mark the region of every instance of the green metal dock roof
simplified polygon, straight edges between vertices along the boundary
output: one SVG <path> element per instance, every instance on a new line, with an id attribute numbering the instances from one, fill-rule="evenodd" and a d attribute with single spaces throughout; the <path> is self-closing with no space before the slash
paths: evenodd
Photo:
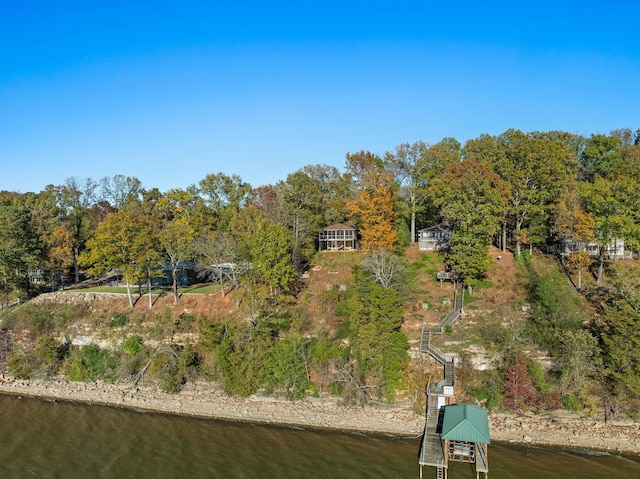
<path id="1" fill-rule="evenodd" d="M 465 404 L 445 406 L 441 434 L 441 438 L 456 441 L 460 441 L 482 443 L 490 443 L 487 410 L 476 406 Z"/>

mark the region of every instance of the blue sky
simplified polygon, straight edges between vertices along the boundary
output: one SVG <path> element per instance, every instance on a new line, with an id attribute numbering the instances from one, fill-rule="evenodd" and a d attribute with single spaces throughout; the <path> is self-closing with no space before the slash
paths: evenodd
<path id="1" fill-rule="evenodd" d="M 450 136 L 463 143 L 484 133 L 497 135 L 510 128 L 526 131 L 562 130 L 587 136 L 620 128 L 640 129 L 640 42 L 637 31 L 637 5 L 632 1 L 445 2 L 307 1 L 286 2 L 110 1 L 36 1 L 0 0 L 0 190 L 39 191 L 49 184 L 60 185 L 69 177 L 136 176 L 146 188 L 185 188 L 212 173 L 237 174 L 254 186 L 277 182 L 307 164 L 327 164 L 343 168 L 346 153 L 365 149 L 381 155 L 403 142 L 425 141 L 432 144 Z"/>

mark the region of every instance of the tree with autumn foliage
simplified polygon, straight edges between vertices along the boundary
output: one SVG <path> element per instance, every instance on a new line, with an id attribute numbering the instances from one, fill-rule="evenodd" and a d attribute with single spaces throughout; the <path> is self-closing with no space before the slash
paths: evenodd
<path id="1" fill-rule="evenodd" d="M 522 412 L 535 405 L 537 400 L 537 392 L 533 381 L 529 371 L 528 360 L 525 354 L 519 350 L 515 350 L 505 360 L 503 385 L 505 406 L 515 411 Z"/>
<path id="2" fill-rule="evenodd" d="M 365 251 L 393 249 L 398 239 L 398 234 L 394 224 L 396 213 L 394 209 L 394 178 L 391 172 L 385 170 L 382 159 L 366 150 L 346 156 L 346 168 L 354 181 L 354 195 L 347 203 L 347 208 L 352 219 L 358 221 L 361 237 L 360 247 Z"/>
<path id="3" fill-rule="evenodd" d="M 172 280 L 172 288 L 175 305 L 179 302 L 178 284 L 178 272 L 181 263 L 192 257 L 193 253 L 194 230 L 185 217 L 177 217 L 165 222 L 159 234 L 159 243 L 162 249 L 164 258 L 168 263 L 170 267 Z"/>
<path id="4" fill-rule="evenodd" d="M 595 227 L 596 223 L 595 218 L 592 214 L 584 210 L 581 199 L 578 193 L 578 185 L 573 183 L 565 190 L 555 207 L 553 222 L 552 232 L 558 239 L 560 243 L 570 242 L 587 243 L 595 240 Z M 590 265 L 592 261 L 587 251 L 582 250 L 571 252 L 567 258 L 566 264 L 578 271 L 578 289 L 582 289 L 582 271 Z"/>
<path id="5" fill-rule="evenodd" d="M 74 265 L 73 247 L 74 243 L 72 234 L 65 223 L 61 223 L 46 237 L 48 248 L 47 263 L 52 270 L 54 275 L 53 282 L 56 284 L 58 275 L 60 284 L 63 284 L 63 273 Z"/>
<path id="6" fill-rule="evenodd" d="M 125 211 L 108 214 L 104 220 L 99 223 L 93 237 L 87 241 L 87 249 L 81 254 L 79 264 L 89 266 L 89 274 L 96 275 L 113 270 L 117 270 L 122 274 L 126 284 L 130 308 L 134 307 L 130 285 L 140 280 L 145 275 L 145 258 L 148 253 L 148 235 L 142 224 L 133 213 Z"/>

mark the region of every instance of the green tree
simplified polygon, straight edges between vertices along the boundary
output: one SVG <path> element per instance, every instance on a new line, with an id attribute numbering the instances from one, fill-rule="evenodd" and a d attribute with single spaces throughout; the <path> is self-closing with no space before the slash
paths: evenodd
<path id="1" fill-rule="evenodd" d="M 260 274 L 261 280 L 269 287 L 272 297 L 277 293 L 288 293 L 291 287 L 296 280 L 297 274 L 292 264 L 292 252 L 291 237 L 285 226 L 278 224 L 274 224 L 265 219 L 258 225 L 256 234 L 249 238 L 248 246 L 249 256 L 253 269 Z"/>
<path id="2" fill-rule="evenodd" d="M 248 183 L 243 182 L 239 175 L 234 175 L 229 176 L 221 172 L 216 174 L 209 174 L 199 182 L 198 186 L 191 188 L 203 197 L 206 205 L 213 215 L 215 219 L 214 224 L 217 229 L 222 230 L 226 229 L 233 215 L 239 211 L 244 205 L 247 200 L 251 187 Z"/>
<path id="3" fill-rule="evenodd" d="M 30 285 L 28 275 L 28 269 L 38 267 L 42 246 L 32 221 L 31 208 L 35 196 L 31 193 L 23 195 L 15 193 L 1 192 L 0 197 L 0 273 L 2 280 L 4 292 L 4 302 L 7 306 L 9 302 L 9 292 L 14 291 L 20 297 L 29 295 Z"/>
<path id="4" fill-rule="evenodd" d="M 392 288 L 385 288 L 375 282 L 369 274 L 357 267 L 354 272 L 356 279 L 356 293 L 354 297 L 350 317 L 349 341 L 351 346 L 351 353 L 356 362 L 354 371 L 345 370 L 347 376 L 360 384 L 353 383 L 363 394 L 359 395 L 361 402 L 369 399 L 384 399 L 391 402 L 395 395 L 395 391 L 402 387 L 401 377 L 404 364 L 407 359 L 408 340 L 402 331 L 403 309 L 400 294 Z M 369 389 L 372 393 L 366 393 Z"/>
<path id="5" fill-rule="evenodd" d="M 601 284 L 603 275 L 605 258 L 607 254 L 607 250 L 617 238 L 628 238 L 632 242 L 638 238 L 638 229 L 636 221 L 637 214 L 634 208 L 628 208 L 624 201 L 629 198 L 629 192 L 626 181 L 619 182 L 612 178 L 597 177 L 592 183 L 581 183 L 580 193 L 586 211 L 595 217 L 594 235 L 599 245 L 597 283 Z"/>
<path id="6" fill-rule="evenodd" d="M 285 182 L 279 182 L 276 188 L 280 199 L 281 221 L 289 228 L 292 238 L 292 254 L 294 263 L 299 270 L 304 270 L 316 248 L 316 238 L 323 225 L 325 206 L 325 196 L 322 183 L 318 178 L 309 174 L 303 169 L 288 175 Z"/>
<path id="7" fill-rule="evenodd" d="M 73 265 L 73 239 L 67 223 L 63 222 L 63 212 L 58 204 L 56 188 L 52 185 L 48 185 L 44 190 L 36 194 L 31 209 L 31 222 L 38 236 L 41 250 L 40 259 L 42 263 L 41 267 L 53 290 L 63 283 L 63 276 Z"/>
<path id="8" fill-rule="evenodd" d="M 265 382 L 266 364 L 273 351 L 273 331 L 260 328 L 250 324 L 240 324 L 229 321 L 223 339 L 216 351 L 217 364 L 222 374 L 223 380 L 223 386 L 226 392 L 242 396 L 249 396 L 259 389 Z"/>
<path id="9" fill-rule="evenodd" d="M 126 206 L 129 202 L 138 200 L 139 196 L 142 192 L 142 188 L 140 180 L 136 178 L 122 175 L 115 175 L 112 177 L 102 177 L 99 183 L 100 193 L 102 200 L 107 202 L 111 207 L 117 211 Z"/>
<path id="10" fill-rule="evenodd" d="M 453 227 L 448 256 L 448 262 L 460 275 L 467 284 L 472 286 L 474 281 L 483 276 L 488 266 L 488 245 L 492 238 L 498 231 L 504 208 L 504 201 L 501 193 L 504 189 L 503 181 L 485 164 L 467 158 L 461 163 L 451 165 L 442 176 L 433 180 L 429 189 L 429 193 L 435 206 L 440 209 L 440 216 Z"/>
<path id="11" fill-rule="evenodd" d="M 58 187 L 58 201 L 64 215 L 64 220 L 71 234 L 72 242 L 72 250 L 74 274 L 74 282 L 78 283 L 80 279 L 78 261 L 87 241 L 92 235 L 97 222 L 92 216 L 92 207 L 96 205 L 97 197 L 97 184 L 93 179 L 89 178 L 82 179 L 75 177 L 68 177 L 64 185 Z"/>
<path id="12" fill-rule="evenodd" d="M 513 226 L 513 236 L 516 242 L 516 255 L 520 257 L 522 241 L 530 242 L 530 232 L 527 228 L 535 217 L 547 215 L 559 197 L 575 171 L 577 161 L 574 151 L 562 141 L 557 141 L 539 134 L 527 134 L 514 130 L 509 130 L 498 136 L 497 145 L 502 151 L 502 155 L 494 157 L 493 169 L 508 185 L 508 210 Z"/>
<path id="13" fill-rule="evenodd" d="M 579 166 L 579 180 L 586 182 L 593 182 L 598 176 L 602 177 L 607 176 L 610 172 L 614 163 L 618 161 L 620 157 L 620 149 L 623 145 L 619 137 L 598 134 L 592 136 L 588 139 L 580 157 Z"/>
<path id="14" fill-rule="evenodd" d="M 276 342 L 272 354 L 267 361 L 265 373 L 269 387 L 277 391 L 283 391 L 284 395 L 289 399 L 301 399 L 305 395 L 310 383 L 310 368 L 311 354 L 309 341 L 300 335 L 293 334 Z"/>
<path id="15" fill-rule="evenodd" d="M 635 396 L 640 395 L 640 327 L 640 313 L 635 306 L 623 298 L 618 298 L 613 305 L 607 308 L 605 315 L 605 322 L 601 336 L 603 359 L 609 377 L 617 386 Z"/>
<path id="16" fill-rule="evenodd" d="M 344 222 L 348 215 L 345 199 L 350 197 L 351 180 L 348 174 L 341 174 L 339 170 L 334 166 L 322 165 L 307 165 L 301 170 L 307 175 L 320 187 L 323 196 L 322 205 L 322 213 L 323 217 L 321 226 Z"/>
<path id="17" fill-rule="evenodd" d="M 423 208 L 423 204 L 426 198 L 426 194 L 427 177 L 430 165 L 426 162 L 426 154 L 429 148 L 427 144 L 422 141 L 418 141 L 412 144 L 405 143 L 398 145 L 393 153 L 387 152 L 385 156 L 385 161 L 387 168 L 393 172 L 396 180 L 400 186 L 400 192 L 406 199 L 410 213 L 410 225 L 411 243 L 416 242 L 416 219 L 417 215 Z"/>
<path id="18" fill-rule="evenodd" d="M 472 159 L 476 161 L 490 165 L 495 165 L 504 161 L 504 152 L 498 144 L 497 137 L 485 134 L 481 134 L 478 138 L 469 140 L 465 144 L 462 150 L 462 159 Z M 508 229 L 508 222 L 507 205 L 505 202 L 505 210 L 502 216 L 501 225 L 501 233 L 499 239 L 500 246 L 502 251 L 506 251 L 507 247 Z M 501 194 L 505 200 L 510 196 L 509 183 L 504 183 L 504 189 Z"/>

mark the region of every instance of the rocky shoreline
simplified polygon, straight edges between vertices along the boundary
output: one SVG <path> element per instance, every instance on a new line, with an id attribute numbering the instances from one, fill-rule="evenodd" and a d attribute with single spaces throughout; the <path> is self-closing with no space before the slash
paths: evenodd
<path id="1" fill-rule="evenodd" d="M 424 419 L 407 408 L 387 407 L 348 408 L 341 405 L 335 400 L 310 398 L 295 402 L 259 395 L 243 398 L 229 396 L 207 383 L 188 384 L 179 394 L 170 395 L 142 387 L 132 388 L 125 385 L 115 385 L 98 382 L 80 383 L 61 381 L 21 381 L 10 378 L 0 378 L 0 394 L 20 395 L 111 406 L 234 421 L 369 433 L 418 438 L 422 434 Z M 625 453 L 640 454 L 640 427 L 631 421 L 619 422 L 614 421 L 604 422 L 572 415 L 545 416 L 529 414 L 521 416 L 502 414 L 490 414 L 490 433 L 493 441 L 544 445 Z"/>

